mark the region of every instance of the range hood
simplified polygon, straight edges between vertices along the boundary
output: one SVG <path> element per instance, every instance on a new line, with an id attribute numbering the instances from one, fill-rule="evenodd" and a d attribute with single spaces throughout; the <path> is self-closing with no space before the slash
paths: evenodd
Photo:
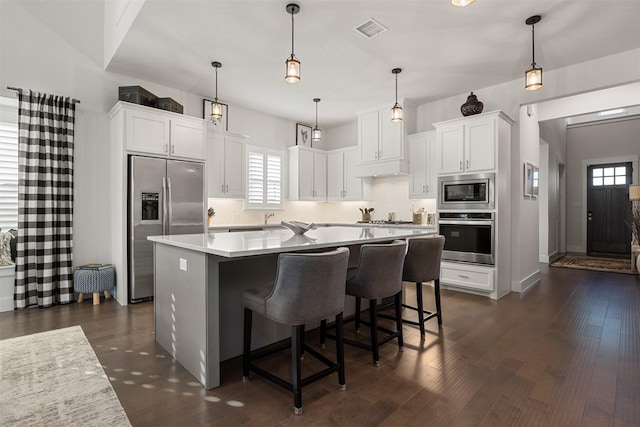
<path id="1" fill-rule="evenodd" d="M 409 171 L 409 161 L 396 159 L 397 160 L 378 161 L 366 163 L 360 163 L 355 165 L 353 171 L 353 175 L 358 178 L 373 177 L 387 177 L 403 175 L 408 175 Z"/>

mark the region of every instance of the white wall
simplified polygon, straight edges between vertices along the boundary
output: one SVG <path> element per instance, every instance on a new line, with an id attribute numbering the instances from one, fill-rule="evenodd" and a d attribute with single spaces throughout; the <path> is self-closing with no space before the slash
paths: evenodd
<path id="1" fill-rule="evenodd" d="M 79 52 L 55 32 L 55 26 L 45 25 L 33 17 L 18 1 L 2 0 L 0 4 L 0 96 L 16 96 L 5 88 L 11 86 L 71 96 L 81 100 L 76 123 L 76 145 L 74 249 L 75 265 L 90 262 L 108 262 L 110 255 L 110 233 L 107 201 L 110 190 L 109 179 L 108 125 L 106 114 L 116 102 L 118 85 L 140 85 L 160 96 L 169 96 L 184 105 L 186 115 L 202 116 L 202 98 L 213 94 L 192 94 L 107 72 Z M 502 110 L 512 117 L 518 118 L 520 105 L 640 80 L 640 48 L 561 69 L 544 72 L 544 89 L 531 93 L 524 91 L 521 79 L 473 91 L 484 104 L 485 111 Z M 229 129 L 234 132 L 249 134 L 251 143 L 259 142 L 272 147 L 294 145 L 295 123 L 253 112 L 247 107 L 229 105 Z M 382 218 L 390 203 L 400 219 L 404 218 L 411 205 L 402 197 L 409 192 L 404 178 L 374 179 L 374 199 Z M 417 131 L 432 130 L 432 123 L 459 117 L 459 108 L 469 94 L 463 94 L 422 105 L 417 110 Z M 520 171 L 524 157 L 537 164 L 538 137 L 520 141 L 520 129 L 517 123 L 512 132 L 513 170 Z M 514 266 L 512 281 L 522 283 L 537 270 L 538 247 L 532 254 L 514 244 L 512 258 Z M 325 129 L 327 136 L 326 149 L 354 145 L 357 140 L 357 126 L 354 121 L 335 130 Z M 305 206 L 300 209 L 300 215 L 315 215 L 316 211 L 324 212 L 322 217 L 351 220 L 358 215 L 357 207 L 328 203 L 321 209 Z M 513 228 L 514 242 L 538 242 L 537 224 L 525 223 L 523 218 Z M 514 197 L 513 215 L 518 219 L 530 202 Z M 514 185 L 521 189 L 521 177 L 513 177 Z"/>
<path id="2" fill-rule="evenodd" d="M 567 214 L 567 250 L 571 252 L 586 252 L 586 183 L 587 165 L 620 161 L 634 161 L 634 178 L 637 183 L 638 157 L 640 150 L 640 117 L 633 120 L 617 121 L 579 126 L 572 126 L 567 129 Z"/>

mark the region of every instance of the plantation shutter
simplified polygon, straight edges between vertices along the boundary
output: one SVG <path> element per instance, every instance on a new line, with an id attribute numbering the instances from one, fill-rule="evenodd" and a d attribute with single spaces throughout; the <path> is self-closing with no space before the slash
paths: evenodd
<path id="1" fill-rule="evenodd" d="M 283 207 L 282 190 L 282 154 L 277 153 L 263 152 L 256 150 L 248 150 L 247 167 L 248 178 L 247 181 L 247 191 L 246 208 L 261 209 L 275 209 Z"/>
<path id="2" fill-rule="evenodd" d="M 0 122 L 0 229 L 17 228 L 18 200 L 18 124 Z"/>

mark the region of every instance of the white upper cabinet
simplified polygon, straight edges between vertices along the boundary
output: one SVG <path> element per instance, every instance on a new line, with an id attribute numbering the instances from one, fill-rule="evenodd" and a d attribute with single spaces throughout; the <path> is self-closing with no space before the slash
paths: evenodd
<path id="1" fill-rule="evenodd" d="M 403 122 L 391 122 L 390 117 L 390 109 L 385 108 L 360 115 L 358 119 L 360 151 L 360 162 L 372 162 L 384 160 L 400 159 L 404 157 L 403 134 Z"/>
<path id="2" fill-rule="evenodd" d="M 438 173 L 443 174 L 492 171 L 497 168 L 497 154 L 499 121 L 506 122 L 512 124 L 512 120 L 499 111 L 433 124 L 436 128 L 436 139 L 438 160 L 437 165 Z"/>
<path id="3" fill-rule="evenodd" d="M 399 122 L 391 122 L 391 105 L 363 112 L 358 115 L 358 138 L 359 160 L 354 170 L 355 176 L 360 177 L 389 176 L 408 173 L 407 134 L 415 131 L 416 113 L 416 108 L 406 101 L 400 100 L 403 107 L 403 120 Z"/>
<path id="4" fill-rule="evenodd" d="M 295 200 L 318 201 L 326 201 L 327 197 L 327 154 L 323 151 L 299 146 L 289 147 L 289 200 Z"/>
<path id="5" fill-rule="evenodd" d="M 207 169 L 208 193 L 209 197 L 222 198 L 244 198 L 245 194 L 245 164 L 246 136 L 213 129 L 209 129 L 207 139 L 207 146 L 208 150 L 207 161 Z"/>
<path id="6" fill-rule="evenodd" d="M 119 102 L 114 110 L 114 114 L 124 114 L 124 125 L 125 147 L 126 151 L 155 155 L 189 159 L 206 160 L 206 129 L 204 120 L 148 107 L 124 102 Z"/>
<path id="7" fill-rule="evenodd" d="M 170 156 L 195 159 L 206 159 L 207 152 L 206 141 L 206 126 L 202 119 L 193 119 L 186 117 L 172 117 L 170 120 L 171 139 L 170 137 Z"/>
<path id="8" fill-rule="evenodd" d="M 369 200 L 371 196 L 371 180 L 367 178 L 359 178 L 354 176 L 353 170 L 359 159 L 359 155 L 357 147 L 327 151 L 327 201 Z"/>
<path id="9" fill-rule="evenodd" d="M 429 198 L 433 198 L 437 197 L 437 163 L 436 165 L 437 153 L 435 135 L 435 131 L 430 131 L 409 135 L 408 140 L 409 162 L 409 197 L 412 199 Z"/>

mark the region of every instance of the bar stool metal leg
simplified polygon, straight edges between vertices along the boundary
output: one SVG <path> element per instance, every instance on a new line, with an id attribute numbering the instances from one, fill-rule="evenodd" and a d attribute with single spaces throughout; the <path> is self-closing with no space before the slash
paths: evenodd
<path id="1" fill-rule="evenodd" d="M 356 333 L 358 333 L 360 329 L 360 323 L 361 303 L 361 298 L 356 296 L 355 301 L 355 329 Z"/>
<path id="2" fill-rule="evenodd" d="M 395 301 L 395 308 L 396 326 L 398 335 L 398 339 L 399 351 L 403 351 L 403 345 L 404 347 L 403 338 L 402 320 L 401 313 L 402 305 L 401 300 L 402 292 L 398 292 L 394 297 Z"/>
<path id="3" fill-rule="evenodd" d="M 370 314 L 370 333 L 371 343 L 373 355 L 373 362 L 375 366 L 379 366 L 379 347 L 377 335 L 378 328 L 377 323 L 376 300 L 371 298 L 369 310 Z"/>
<path id="4" fill-rule="evenodd" d="M 442 311 L 441 307 L 440 286 L 440 282 L 439 278 L 438 278 L 434 280 L 434 284 L 435 300 L 437 316 L 439 325 L 442 325 Z"/>
<path id="5" fill-rule="evenodd" d="M 294 413 L 299 416 L 303 411 L 302 404 L 302 390 L 301 367 L 300 358 L 301 360 L 303 325 L 294 325 L 292 329 L 291 357 L 292 361 L 292 386 L 294 397 Z"/>
<path id="6" fill-rule="evenodd" d="M 243 381 L 245 382 L 249 380 L 250 370 L 251 338 L 252 324 L 252 310 L 245 308 L 244 311 L 244 345 L 243 352 Z"/>
<path id="7" fill-rule="evenodd" d="M 336 316 L 336 351 L 337 361 L 340 366 L 338 371 L 339 381 L 339 390 L 346 390 L 345 370 L 344 361 L 344 347 L 343 324 L 343 313 L 341 313 Z"/>
<path id="8" fill-rule="evenodd" d="M 423 287 L 422 282 L 416 282 L 416 288 L 417 306 L 418 320 L 421 337 L 425 336 L 424 316 L 423 301 Z"/>

